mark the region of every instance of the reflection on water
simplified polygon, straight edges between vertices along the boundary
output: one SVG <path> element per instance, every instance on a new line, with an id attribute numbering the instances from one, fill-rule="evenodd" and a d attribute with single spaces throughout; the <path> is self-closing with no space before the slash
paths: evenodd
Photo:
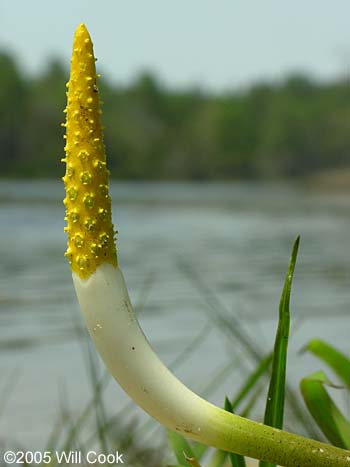
<path id="1" fill-rule="evenodd" d="M 349 196 L 312 193 L 299 187 L 246 184 L 136 184 L 119 182 L 112 185 L 115 224 L 119 231 L 119 256 L 134 303 L 141 302 L 140 319 L 147 335 L 167 363 L 208 323 L 208 300 L 185 271 L 190 266 L 220 299 L 227 312 L 234 314 L 257 347 L 271 348 L 280 292 L 293 240 L 297 234 L 301 234 L 301 245 L 292 300 L 294 331 L 290 348 L 289 371 L 293 381 L 312 370 L 314 362 L 311 357 L 297 355 L 298 351 L 309 338 L 319 336 L 329 339 L 348 352 L 350 251 L 349 246 Z M 65 403 L 73 413 L 78 412 L 88 398 L 89 393 L 83 347 L 84 331 L 74 295 L 68 266 L 63 256 L 65 248 L 63 194 L 62 184 L 53 182 L 6 182 L 0 182 L 0 219 L 1 231 L 0 254 L 0 338 L 2 386 L 14 371 L 18 373 L 18 380 L 0 417 L 0 437 L 20 440 L 28 448 L 43 447 L 58 411 L 60 396 L 64 387 Z M 204 381 L 211 380 L 214 370 L 241 352 L 219 330 L 213 329 L 205 337 L 190 359 L 177 372 L 194 390 L 201 391 Z M 125 403 L 126 397 L 112 383 L 106 396 L 113 411 Z M 221 403 L 222 395 L 237 387 L 237 374 L 212 395 L 212 400 Z"/>

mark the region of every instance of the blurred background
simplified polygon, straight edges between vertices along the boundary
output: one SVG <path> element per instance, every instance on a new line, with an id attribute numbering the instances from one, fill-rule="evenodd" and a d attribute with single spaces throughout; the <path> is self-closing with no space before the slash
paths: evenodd
<path id="1" fill-rule="evenodd" d="M 102 450 L 112 439 L 127 450 L 130 465 L 163 465 L 164 432 L 137 409 L 113 382 L 109 381 L 87 338 L 74 295 L 69 268 L 63 256 L 65 248 L 63 195 L 63 131 L 61 127 L 73 34 L 78 23 L 85 22 L 95 43 L 107 149 L 115 223 L 119 231 L 119 257 L 143 328 L 158 353 L 191 388 L 222 406 L 225 393 L 232 396 L 260 358 L 272 349 L 278 311 L 278 302 L 294 237 L 301 234 L 301 247 L 292 297 L 292 330 L 288 374 L 291 389 L 298 399 L 298 380 L 318 367 L 313 357 L 298 352 L 313 337 L 323 337 L 348 354 L 349 293 L 350 81 L 350 3 L 345 1 L 321 2 L 235 1 L 117 1 L 63 0 L 59 2 L 2 0 L 0 4 L 0 353 L 0 447 L 20 446 L 30 449 L 89 446 L 98 441 Z M 301 420 L 292 403 L 286 428 L 319 436 Z M 262 419 L 266 381 L 252 405 L 251 418 Z"/>

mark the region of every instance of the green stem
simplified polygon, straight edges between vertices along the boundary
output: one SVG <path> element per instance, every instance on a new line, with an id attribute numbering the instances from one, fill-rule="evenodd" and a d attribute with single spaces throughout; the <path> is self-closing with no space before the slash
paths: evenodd
<path id="1" fill-rule="evenodd" d="M 206 433 L 211 439 L 211 444 L 215 443 L 215 447 L 227 451 L 267 461 L 285 467 L 350 467 L 350 451 L 342 449 L 307 438 L 270 427 L 229 413 L 216 407 L 211 416 L 212 418 L 211 428 Z"/>

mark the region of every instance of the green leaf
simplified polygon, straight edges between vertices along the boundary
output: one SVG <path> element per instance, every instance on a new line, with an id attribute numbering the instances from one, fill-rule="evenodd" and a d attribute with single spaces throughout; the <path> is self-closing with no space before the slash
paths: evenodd
<path id="1" fill-rule="evenodd" d="M 343 415 L 333 401 L 324 387 L 324 385 L 333 386 L 328 380 L 323 372 L 319 371 L 301 380 L 300 386 L 303 397 L 309 411 L 323 433 L 332 444 L 341 448 L 350 449 L 350 423 Z"/>
<path id="2" fill-rule="evenodd" d="M 345 355 L 335 348 L 327 343 L 320 339 L 313 339 L 304 347 L 303 351 L 308 351 L 319 358 L 327 364 L 337 375 L 343 382 L 348 388 L 350 385 L 350 361 Z"/>
<path id="3" fill-rule="evenodd" d="M 272 369 L 265 411 L 264 424 L 280 429 L 283 427 L 284 408 L 285 398 L 286 374 L 287 351 L 288 345 L 290 322 L 290 309 L 289 311 L 291 289 L 299 245 L 300 237 L 298 236 L 295 241 L 293 247 L 288 269 L 285 280 L 279 307 L 279 321 L 275 341 L 272 365 Z M 271 467 L 275 464 L 272 464 L 261 460 L 260 467 Z"/>
<path id="4" fill-rule="evenodd" d="M 191 447 L 187 440 L 181 435 L 171 430 L 167 430 L 167 434 L 169 443 L 174 452 L 174 453 L 179 464 L 183 464 L 185 460 L 184 454 L 191 458 L 196 458 Z"/>
<path id="5" fill-rule="evenodd" d="M 233 413 L 233 408 L 232 404 L 228 398 L 229 397 L 225 396 L 224 409 L 229 412 L 232 413 Z"/>

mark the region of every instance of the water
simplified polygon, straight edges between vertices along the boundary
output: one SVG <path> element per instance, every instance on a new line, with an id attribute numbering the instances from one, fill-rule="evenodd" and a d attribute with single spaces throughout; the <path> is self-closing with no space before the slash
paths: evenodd
<path id="1" fill-rule="evenodd" d="M 350 256 L 349 195 L 317 193 L 298 186 L 242 184 L 190 184 L 114 183 L 111 189 L 116 227 L 119 231 L 118 239 L 119 259 L 134 303 L 142 302 L 139 317 L 146 334 L 164 361 L 168 363 L 210 322 L 210 328 L 190 357 L 175 372 L 194 390 L 201 392 L 217 370 L 239 356 L 244 363 L 217 390 L 210 392 L 209 399 L 221 405 L 224 393 L 231 394 L 253 364 L 241 347 L 213 324 L 208 305 L 212 297 L 199 291 L 190 269 L 219 297 L 229 316 L 235 316 L 258 348 L 271 349 L 275 328 L 279 297 L 293 241 L 298 233 L 302 238 L 292 297 L 293 326 L 289 357 L 289 378 L 295 387 L 300 378 L 322 366 L 310 356 L 297 354 L 310 337 L 324 337 L 344 351 L 349 352 Z M 63 194 L 62 184 L 49 181 L 21 182 L 4 182 L 0 182 L 0 326 L 1 370 L 0 439 L 17 441 L 29 449 L 44 447 L 49 433 L 63 410 L 78 415 L 91 395 L 86 359 L 84 329 L 74 294 L 68 265 L 63 257 L 65 248 Z M 116 413 L 128 400 L 117 386 L 111 382 L 106 392 L 108 414 Z"/>

